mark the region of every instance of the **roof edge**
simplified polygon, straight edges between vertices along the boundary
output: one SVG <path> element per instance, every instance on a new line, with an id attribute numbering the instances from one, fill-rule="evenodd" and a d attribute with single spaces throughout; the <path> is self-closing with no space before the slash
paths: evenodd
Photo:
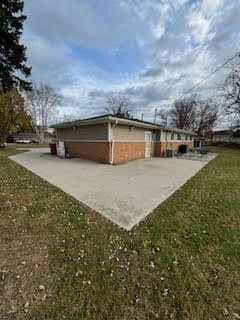
<path id="1" fill-rule="evenodd" d="M 181 133 L 192 134 L 190 135 L 195 135 L 195 133 L 187 130 L 164 126 L 136 119 L 129 119 L 112 115 L 110 114 L 106 114 L 108 115 L 104 115 L 90 118 L 72 121 L 55 124 L 51 125 L 50 127 L 55 129 L 59 128 L 63 128 L 79 126 L 98 124 L 112 122 L 117 122 L 120 124 L 132 125 L 133 126 L 152 129 L 161 130 L 161 129 L 169 131 L 173 131 Z"/>
<path id="2" fill-rule="evenodd" d="M 108 122 L 109 120 L 109 115 L 103 115 L 105 116 L 101 116 L 84 119 L 77 120 L 66 122 L 59 123 L 51 125 L 50 127 L 53 128 L 62 128 L 76 126 L 91 124 L 100 123 Z"/>

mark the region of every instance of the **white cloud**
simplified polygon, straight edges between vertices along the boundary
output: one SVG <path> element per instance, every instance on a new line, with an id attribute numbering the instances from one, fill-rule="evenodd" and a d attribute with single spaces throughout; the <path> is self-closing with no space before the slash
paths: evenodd
<path id="1" fill-rule="evenodd" d="M 203 0 L 202 4 L 202 8 L 205 14 L 209 16 L 213 15 L 221 6 L 222 4 L 222 0 Z"/>
<path id="2" fill-rule="evenodd" d="M 61 41 L 89 47 L 107 47 L 119 44 L 130 39 L 134 39 L 139 28 L 137 17 L 133 16 L 122 6 L 119 5 L 118 2 L 111 2 L 110 0 L 100 1 L 70 0 L 67 1 L 63 0 L 54 1 L 44 0 L 25 0 L 25 12 L 28 17 L 27 23 L 33 32 L 39 35 L 55 41 Z"/>
<path id="3" fill-rule="evenodd" d="M 155 106 L 170 103 L 178 97 L 237 51 L 240 47 L 239 10 L 240 1 L 220 0 L 206 0 L 193 2 L 186 0 L 147 0 L 122 0 L 118 1 L 108 0 L 94 0 L 90 1 L 78 0 L 41 0 L 25 0 L 25 10 L 28 17 L 24 36 L 24 40 L 28 48 L 29 64 L 33 67 L 32 75 L 34 80 L 48 83 L 56 87 L 65 97 L 64 107 L 61 107 L 60 113 L 76 113 L 80 116 L 86 116 L 102 113 L 107 95 L 117 92 L 129 95 L 135 102 L 136 116 L 142 112 L 149 115 L 153 111 Z M 112 72 L 110 64 L 108 69 L 96 62 L 94 56 L 74 56 L 72 47 L 76 46 L 93 50 L 97 48 L 102 50 L 104 64 L 108 64 L 108 57 L 118 57 L 125 50 L 132 50 L 123 48 L 125 44 L 133 42 L 142 57 L 143 62 L 134 73 Z M 195 92 L 206 96 L 212 94 L 224 77 L 223 72 L 219 72 Z M 116 59 L 116 63 L 120 64 L 119 69 L 127 63 L 135 63 L 135 57 L 129 51 L 132 61 Z"/>
<path id="4" fill-rule="evenodd" d="M 198 10 L 193 10 L 188 16 L 189 25 L 191 29 L 191 33 L 194 41 L 195 41 L 199 44 L 201 44 L 205 42 L 209 37 L 210 23 L 211 21 L 205 17 L 204 16 L 202 12 Z"/>
<path id="5" fill-rule="evenodd" d="M 155 38 L 158 39 L 162 37 L 165 31 L 164 25 L 163 27 L 161 24 L 157 24 L 152 26 L 152 31 L 154 35 Z"/>

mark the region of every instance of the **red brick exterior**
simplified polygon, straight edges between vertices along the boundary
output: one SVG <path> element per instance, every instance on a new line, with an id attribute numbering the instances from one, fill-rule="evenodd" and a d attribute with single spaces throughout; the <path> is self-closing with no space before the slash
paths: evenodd
<path id="1" fill-rule="evenodd" d="M 140 159 L 144 159 L 145 157 L 145 142 L 115 142 L 114 145 L 114 151 L 113 162 L 114 164 L 123 163 L 128 161 Z M 173 150 L 178 153 L 178 149 L 181 144 L 187 144 L 189 149 L 193 148 L 193 141 L 180 141 L 178 142 L 152 142 L 151 155 L 153 157 L 162 157 L 166 156 L 166 150 L 169 149 Z"/>
<path id="2" fill-rule="evenodd" d="M 65 141 L 65 145 L 66 151 L 69 155 L 69 157 L 76 157 L 96 161 L 102 163 L 111 163 L 112 157 L 112 150 L 113 142 L 99 142 L 69 141 Z M 113 153 L 113 164 L 117 164 L 122 163 L 133 160 L 141 159 L 145 159 L 145 142 L 114 142 Z M 178 142 L 152 142 L 151 155 L 153 157 L 165 157 L 167 149 L 175 150 L 175 152 L 178 152 L 179 145 L 183 144 L 187 144 L 189 149 L 193 149 L 193 141 L 180 141 Z"/>
<path id="3" fill-rule="evenodd" d="M 91 160 L 96 161 L 102 163 L 110 163 L 110 146 L 109 142 L 98 142 L 92 141 L 94 142 L 74 141 L 65 141 L 66 154 L 67 153 L 68 153 L 70 158 L 74 157 Z"/>
<path id="4" fill-rule="evenodd" d="M 155 142 L 153 143 L 152 144 L 152 151 L 153 157 L 160 157 L 162 155 L 161 150 L 162 146 L 161 142 Z"/>
<path id="5" fill-rule="evenodd" d="M 128 161 L 140 159 L 145 158 L 145 142 L 115 142 L 114 145 L 114 151 L 113 162 L 114 164 L 123 163 Z"/>

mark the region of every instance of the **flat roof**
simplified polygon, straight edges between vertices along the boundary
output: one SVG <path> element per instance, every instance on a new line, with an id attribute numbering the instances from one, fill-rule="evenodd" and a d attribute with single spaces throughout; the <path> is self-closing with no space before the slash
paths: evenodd
<path id="1" fill-rule="evenodd" d="M 177 128 L 159 125 L 154 123 L 141 120 L 133 118 L 126 118 L 119 116 L 110 114 L 107 114 L 103 115 L 89 118 L 60 123 L 51 125 L 52 128 L 65 128 L 79 126 L 91 125 L 105 123 L 109 123 L 107 122 L 113 123 L 117 122 L 119 124 L 125 125 L 129 125 L 146 128 L 151 129 L 159 130 L 163 129 L 169 131 L 173 131 L 181 133 L 185 133 L 193 135 L 195 133 L 194 132 Z"/>

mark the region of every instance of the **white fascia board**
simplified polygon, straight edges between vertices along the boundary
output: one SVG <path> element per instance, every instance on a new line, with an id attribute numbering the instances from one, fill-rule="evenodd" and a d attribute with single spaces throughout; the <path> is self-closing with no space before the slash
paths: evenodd
<path id="1" fill-rule="evenodd" d="M 102 118 L 81 120 L 69 122 L 63 123 L 52 125 L 51 124 L 51 128 L 65 128 L 78 126 L 91 125 L 105 123 L 109 122 L 108 121 L 108 117 L 100 117 Z"/>

